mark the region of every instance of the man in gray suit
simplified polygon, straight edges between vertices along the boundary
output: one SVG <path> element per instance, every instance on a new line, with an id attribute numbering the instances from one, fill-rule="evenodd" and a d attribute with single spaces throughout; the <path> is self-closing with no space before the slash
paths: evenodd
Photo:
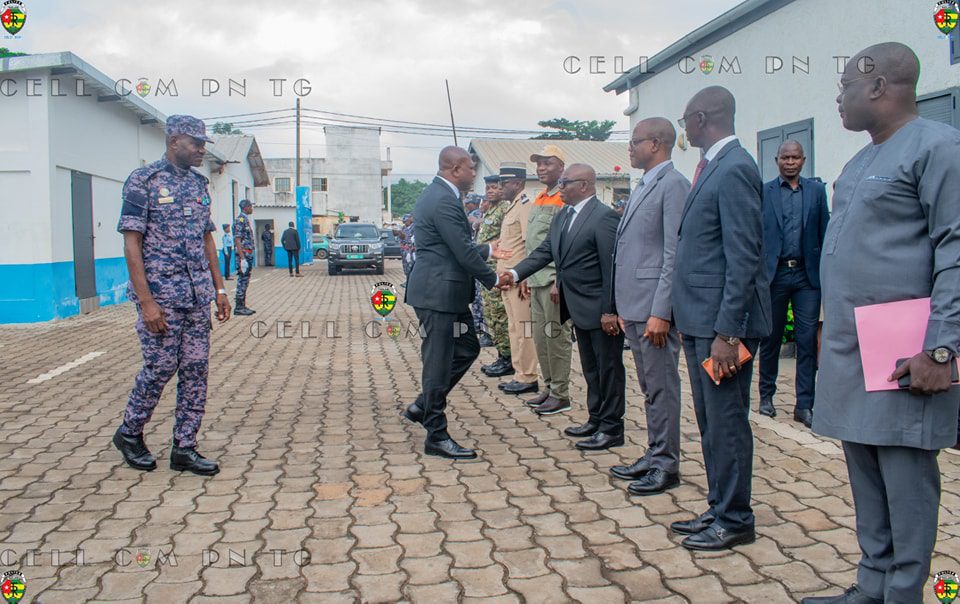
<path id="1" fill-rule="evenodd" d="M 654 495 L 679 485 L 680 438 L 680 379 L 678 370 L 680 343 L 676 328 L 672 324 L 672 286 L 676 245 L 681 213 L 691 184 L 673 165 L 671 156 L 677 133 L 669 120 L 662 118 L 649 118 L 635 125 L 628 148 L 632 167 L 645 170 L 642 179 L 630 197 L 619 225 L 614 253 L 615 273 L 613 303 L 621 325 L 634 356 L 638 380 L 645 399 L 648 439 L 648 449 L 642 457 L 629 466 L 613 466 L 610 471 L 615 477 L 636 481 L 627 488 L 634 495 Z"/>
<path id="2" fill-rule="evenodd" d="M 897 42 L 868 47 L 848 62 L 840 80 L 839 109 L 844 128 L 857 132 L 868 131 L 872 140 L 844 168 L 835 185 L 834 211 L 825 236 L 821 264 L 824 317 L 823 345 L 813 424 L 815 433 L 842 440 L 856 512 L 857 536 L 861 551 L 856 583 L 842 595 L 804 599 L 805 604 L 921 602 L 936 540 L 940 494 L 939 450 L 955 443 L 960 391 L 949 386 L 960 340 L 960 131 L 918 117 L 915 94 L 921 65 L 912 50 Z M 909 374 L 910 389 L 866 392 L 854 315 L 855 307 L 930 297 L 931 311 L 921 351 L 897 368 L 890 367 L 892 381 Z"/>
<path id="3" fill-rule="evenodd" d="M 701 438 L 708 485 L 709 510 L 696 519 L 672 523 L 673 532 L 689 535 L 681 544 L 688 549 L 714 551 L 755 541 L 755 522 L 751 504 L 753 438 L 748 416 L 753 359 L 741 365 L 739 349 L 741 343 L 755 356 L 760 340 L 771 332 L 770 292 L 762 255 L 761 182 L 758 167 L 734 134 L 735 97 L 726 89 L 715 85 L 698 92 L 690 101 L 680 122 L 691 145 L 705 150 L 683 210 L 675 260 L 673 291 L 673 312 L 677 328 L 683 335 L 683 344 Z M 711 358 L 715 374 L 709 376 L 700 365 Z"/>

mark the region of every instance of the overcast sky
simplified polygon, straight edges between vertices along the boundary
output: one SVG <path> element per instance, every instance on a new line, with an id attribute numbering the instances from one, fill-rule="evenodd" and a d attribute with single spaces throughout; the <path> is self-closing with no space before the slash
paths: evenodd
<path id="1" fill-rule="evenodd" d="M 626 96 L 603 92 L 601 87 L 616 78 L 614 58 L 621 55 L 625 69 L 636 65 L 638 56 L 651 56 L 679 38 L 738 4 L 740 0 L 702 0 L 695 7 L 670 0 L 485 0 L 391 0 L 315 1 L 209 0 L 203 3 L 114 0 L 24 0 L 29 20 L 19 40 L 0 40 L 0 44 L 29 54 L 70 50 L 114 79 L 175 79 L 179 94 L 177 98 L 148 96 L 146 100 L 166 114 L 189 113 L 204 117 L 292 108 L 296 98 L 290 86 L 294 79 L 307 78 L 313 90 L 301 100 L 304 108 L 430 123 L 449 123 L 444 77 L 449 79 L 457 125 L 535 130 L 539 120 L 557 117 L 618 120 L 617 129 L 627 130 Z M 381 156 L 391 146 L 395 177 L 425 177 L 435 171 L 436 151 L 453 140 L 451 136 L 418 136 L 383 133 Z M 294 130 L 290 127 L 244 129 L 255 134 L 267 157 L 294 156 Z M 304 129 L 304 155 L 325 156 L 322 129 Z M 226 96 L 227 79 L 247 80 L 247 97 Z M 223 87 L 219 95 L 201 96 L 201 79 L 216 78 Z M 605 57 L 607 74 L 588 74 L 591 54 Z M 563 68 L 568 56 L 580 57 L 582 72 L 570 75 Z M 282 97 L 274 97 L 270 78 L 287 78 Z"/>

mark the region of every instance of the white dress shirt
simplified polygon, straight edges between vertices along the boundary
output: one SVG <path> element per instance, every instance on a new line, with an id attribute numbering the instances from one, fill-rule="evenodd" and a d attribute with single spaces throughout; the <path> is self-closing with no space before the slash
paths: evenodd
<path id="1" fill-rule="evenodd" d="M 737 141 L 739 138 L 735 135 L 731 135 L 718 141 L 705 152 L 704 157 L 708 162 L 713 160 L 723 147 L 732 141 Z"/>

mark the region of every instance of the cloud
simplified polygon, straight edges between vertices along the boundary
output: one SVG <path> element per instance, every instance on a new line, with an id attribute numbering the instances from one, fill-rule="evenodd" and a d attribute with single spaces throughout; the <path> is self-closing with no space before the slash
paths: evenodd
<path id="1" fill-rule="evenodd" d="M 694 23 L 669 0 L 625 3 L 620 0 L 528 0 L 524 2 L 469 0 L 453 3 L 443 0 L 356 0 L 352 2 L 292 0 L 267 4 L 259 0 L 214 0 L 199 4 L 159 0 L 144 4 L 115 0 L 88 0 L 82 3 L 54 0 L 37 9 L 18 49 L 33 53 L 70 50 L 113 78 L 177 78 L 180 98 L 147 98 L 164 113 L 185 112 L 208 116 L 291 108 L 295 100 L 288 88 L 284 97 L 274 98 L 269 78 L 309 79 L 313 91 L 301 101 L 307 108 L 422 122 L 447 123 L 449 119 L 444 79 L 449 80 L 457 124 L 535 130 L 537 121 L 555 117 L 618 120 L 617 129 L 628 129 L 628 120 L 621 114 L 627 99 L 600 90 L 613 78 L 613 56 L 622 55 L 624 69 L 634 65 L 640 55 L 651 55 L 709 19 L 737 4 L 736 0 L 710 0 L 699 5 Z M 395 172 L 411 174 L 433 172 L 436 151 L 452 139 L 384 133 L 382 143 L 391 146 Z M 252 129 L 267 156 L 292 156 L 293 131 L 287 126 L 270 129 Z M 311 155 L 324 155 L 322 132 L 313 128 L 303 134 Z M 206 77 L 219 79 L 223 93 L 205 98 L 200 95 L 200 80 Z M 248 80 L 246 98 L 226 96 L 226 79 Z M 607 74 L 588 74 L 588 56 L 605 56 Z M 584 70 L 576 75 L 563 71 L 565 57 L 580 56 Z"/>

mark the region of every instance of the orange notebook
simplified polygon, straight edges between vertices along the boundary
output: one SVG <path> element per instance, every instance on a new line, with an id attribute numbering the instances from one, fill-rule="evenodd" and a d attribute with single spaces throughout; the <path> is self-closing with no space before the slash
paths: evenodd
<path id="1" fill-rule="evenodd" d="M 713 364 L 712 357 L 709 357 L 703 361 L 702 366 L 703 368 L 711 379 L 716 385 L 720 385 L 720 380 L 714 379 Z M 739 345 L 739 361 L 741 366 L 751 360 L 752 356 L 748 349 L 741 342 Z M 728 376 L 724 376 L 721 372 L 721 380 Z"/>

